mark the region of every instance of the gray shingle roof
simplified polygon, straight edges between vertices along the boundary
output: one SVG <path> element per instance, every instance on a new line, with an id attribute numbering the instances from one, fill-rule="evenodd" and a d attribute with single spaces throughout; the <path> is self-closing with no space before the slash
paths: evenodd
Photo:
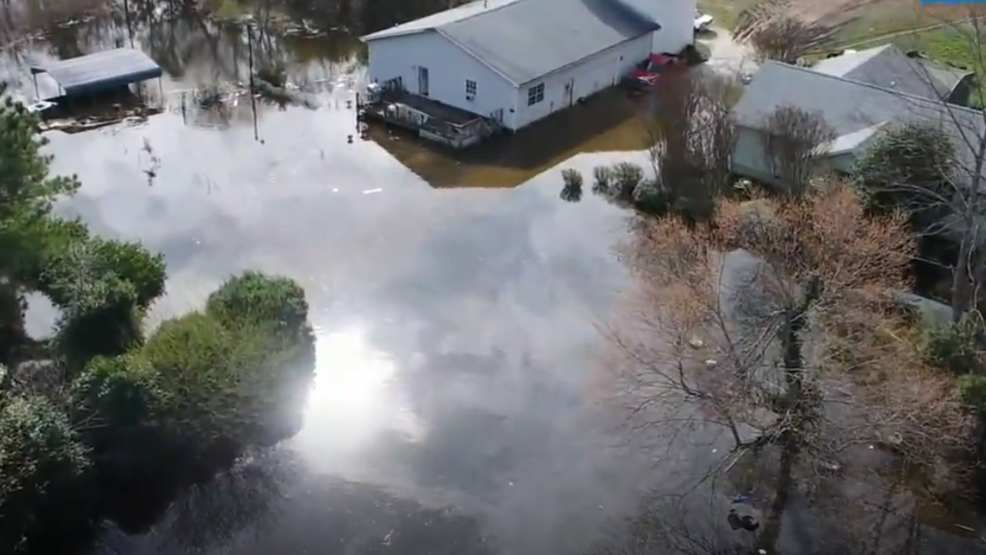
<path id="1" fill-rule="evenodd" d="M 367 41 L 429 31 L 438 32 L 517 85 L 528 83 L 623 42 L 651 33 L 661 27 L 614 0 L 479 0 L 466 5 L 363 37 Z"/>
<path id="2" fill-rule="evenodd" d="M 732 112 L 738 124 L 753 129 L 761 128 L 767 116 L 779 106 L 788 105 L 821 115 L 839 136 L 843 136 L 855 133 L 882 123 L 897 123 L 918 122 L 939 126 L 951 134 L 958 150 L 969 168 L 974 160 L 974 149 L 986 135 L 986 116 L 983 112 L 880 87 L 778 62 L 769 61 L 764 64 L 754 76 Z"/>
<path id="3" fill-rule="evenodd" d="M 144 53 L 138 50 L 127 48 L 120 48 L 50 63 L 31 69 L 35 72 L 47 72 L 69 95 L 97 91 L 155 78 L 162 76 L 162 69 Z"/>
<path id="4" fill-rule="evenodd" d="M 945 98 L 959 82 L 965 73 L 941 66 L 933 61 L 911 58 L 894 45 L 888 44 L 861 51 L 847 53 L 840 56 L 820 61 L 811 68 L 816 71 L 831 75 L 928 98 Z"/>

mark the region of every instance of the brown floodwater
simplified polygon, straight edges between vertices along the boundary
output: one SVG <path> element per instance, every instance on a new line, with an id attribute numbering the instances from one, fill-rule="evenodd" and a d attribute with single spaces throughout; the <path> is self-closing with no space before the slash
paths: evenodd
<path id="1" fill-rule="evenodd" d="M 59 28 L 44 24 L 45 3 L 11 3 L 40 33 L 32 39 L 1 40 L 0 76 L 27 98 L 35 93 L 28 67 L 50 58 L 69 57 L 134 42 L 166 69 L 161 88 L 147 87 L 167 109 L 151 118 L 78 134 L 48 133 L 55 172 L 78 174 L 84 184 L 78 195 L 59 206 L 64 213 L 81 216 L 97 234 L 140 240 L 166 257 L 169 267 L 167 294 L 154 309 L 153 321 L 196 308 L 228 275 L 250 268 L 291 276 L 305 286 L 318 336 L 316 373 L 301 432 L 272 450 L 251 455 L 210 484 L 184 493 L 158 522 L 142 530 L 108 529 L 99 552 L 141 555 L 223 554 L 580 555 L 601 542 L 625 553 L 667 552 L 626 533 L 624 518 L 635 513 L 646 491 L 679 491 L 715 461 L 709 440 L 679 447 L 670 455 L 643 449 L 587 385 L 601 340 L 596 325 L 609 319 L 616 298 L 631 282 L 611 249 L 627 236 L 627 211 L 588 194 L 578 204 L 560 201 L 560 168 L 573 167 L 589 174 L 595 165 L 642 159 L 634 102 L 614 93 L 545 122 L 517 139 L 458 156 L 379 128 L 365 141 L 358 138 L 351 101 L 362 74 L 358 41 L 342 31 L 311 37 L 256 37 L 255 63 L 280 61 L 308 106 L 257 104 L 256 117 L 247 97 L 230 97 L 221 108 L 201 108 L 196 93 L 248 80 L 249 51 L 242 29 L 220 27 L 192 14 L 177 18 L 161 5 L 131 5 L 131 29 L 119 13 L 93 8 L 93 18 Z M 787 540 L 803 547 L 825 535 L 794 515 Z M 44 335 L 56 316 L 42 298 L 33 300 L 29 325 Z M 724 508 L 717 496 L 696 519 L 720 521 Z M 939 545 L 950 554 L 963 552 L 946 538 Z"/>

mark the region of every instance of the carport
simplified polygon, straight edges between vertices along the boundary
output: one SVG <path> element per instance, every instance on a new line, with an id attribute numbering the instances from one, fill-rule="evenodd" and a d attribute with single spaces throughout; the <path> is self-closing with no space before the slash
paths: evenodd
<path id="1" fill-rule="evenodd" d="M 57 84 L 62 95 L 68 100 L 85 95 L 91 95 L 127 86 L 131 84 L 154 79 L 160 80 L 163 74 L 162 68 L 141 51 L 130 48 L 120 48 L 31 67 L 31 72 L 34 79 L 36 96 L 39 96 L 37 78 L 38 74 L 48 74 Z"/>

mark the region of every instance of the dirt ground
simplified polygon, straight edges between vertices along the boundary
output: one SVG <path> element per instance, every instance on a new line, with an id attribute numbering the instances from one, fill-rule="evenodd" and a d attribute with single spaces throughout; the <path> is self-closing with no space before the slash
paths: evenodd
<path id="1" fill-rule="evenodd" d="M 826 2 L 817 2 L 809 0 L 792 0 L 789 4 L 792 10 L 802 14 L 805 19 L 814 21 L 825 20 L 832 22 L 855 18 L 912 19 L 919 25 L 931 25 L 946 21 L 956 21 L 973 16 L 986 14 L 986 7 L 970 3 L 963 5 L 946 4 L 922 5 L 918 0 L 830 0 Z"/>
<path id="2" fill-rule="evenodd" d="M 971 15 L 980 16 L 986 15 L 986 4 L 969 3 L 961 5 L 950 5 L 942 4 L 923 6 L 919 0 L 830 0 L 823 2 L 816 0 L 765 0 L 765 2 L 776 3 L 780 9 L 788 13 L 797 13 L 806 20 L 814 22 L 824 22 L 828 24 L 844 24 L 856 20 L 854 26 L 886 28 L 892 25 L 898 27 L 909 25 L 920 27 L 967 18 Z M 699 0 L 700 8 L 716 16 L 719 23 L 726 27 L 731 27 L 736 17 L 742 10 L 758 3 L 760 0 Z"/>

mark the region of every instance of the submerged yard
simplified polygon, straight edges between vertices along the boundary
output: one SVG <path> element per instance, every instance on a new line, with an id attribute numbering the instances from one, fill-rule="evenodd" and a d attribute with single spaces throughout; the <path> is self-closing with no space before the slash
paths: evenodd
<path id="1" fill-rule="evenodd" d="M 677 526 L 709 533 L 697 542 L 743 543 L 725 521 L 730 499 L 751 488 L 730 476 L 701 483 L 725 452 L 700 429 L 684 429 L 672 446 L 628 425 L 625 404 L 613 402 L 614 376 L 597 355 L 606 348 L 600 331 L 634 280 L 615 250 L 633 236 L 626 208 L 589 194 L 579 204 L 560 200 L 563 168 L 590 176 L 595 167 L 629 161 L 647 164 L 637 105 L 616 90 L 537 125 L 514 139 L 458 156 L 379 127 L 360 140 L 351 101 L 362 76 L 361 48 L 353 36 L 366 26 L 382 27 L 433 5 L 381 1 L 372 13 L 356 2 L 308 9 L 309 19 L 249 37 L 235 21 L 247 12 L 245 5 L 226 0 L 214 7 L 218 19 L 168 3 L 130 2 L 127 15 L 109 4 L 38 34 L 6 42 L 0 57 L 0 78 L 31 95 L 30 64 L 134 43 L 164 68 L 164 114 L 83 134 L 48 134 L 55 173 L 79 175 L 83 188 L 59 206 L 61 213 L 82 218 L 95 234 L 138 240 L 168 261 L 167 295 L 153 308 L 152 323 L 195 307 L 228 275 L 253 268 L 290 276 L 304 286 L 317 338 L 316 373 L 300 433 L 273 449 L 252 453 L 213 481 L 184 492 L 160 519 L 124 532 L 111 526 L 98 552 L 155 555 L 381 554 L 412 555 L 670 555 L 658 533 Z M 281 68 L 290 99 L 252 103 L 242 92 L 252 64 Z M 790 545 L 802 545 L 825 534 L 800 512 L 790 517 Z M 58 316 L 42 299 L 31 299 L 30 325 L 43 336 Z M 965 543 L 931 530 L 928 553 L 963 553 Z M 47 3 L 12 0 L 32 23 L 41 19 Z M 673 502 L 688 496 L 689 511 Z"/>

